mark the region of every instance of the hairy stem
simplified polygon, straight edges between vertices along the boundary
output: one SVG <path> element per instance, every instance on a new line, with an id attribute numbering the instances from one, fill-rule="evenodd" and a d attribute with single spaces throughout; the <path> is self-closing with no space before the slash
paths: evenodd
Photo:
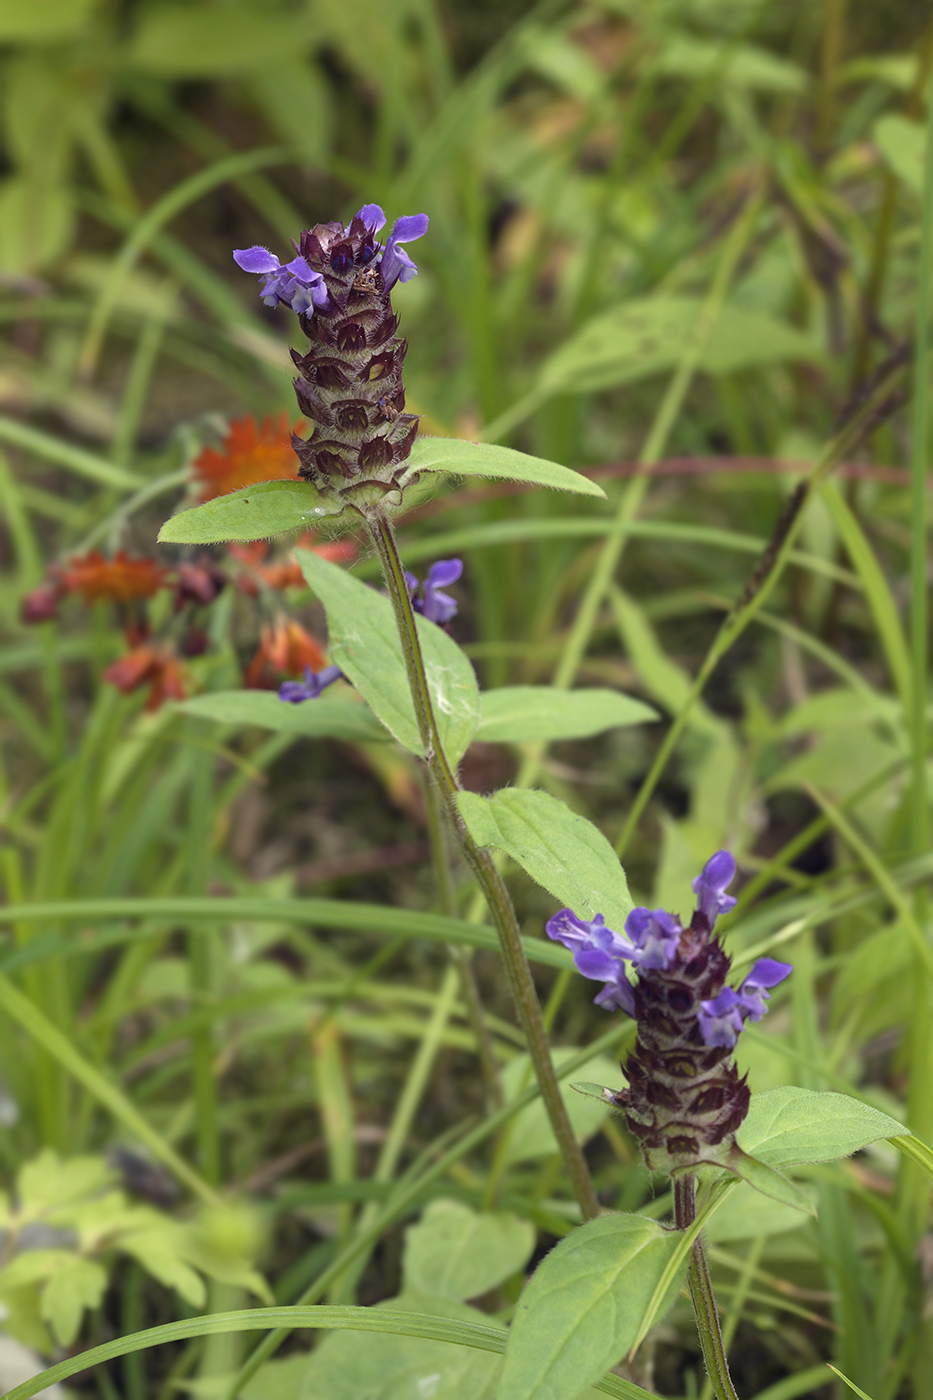
<path id="1" fill-rule="evenodd" d="M 456 800 L 459 784 L 447 760 L 439 734 L 404 571 L 390 520 L 375 512 L 367 521 L 383 568 L 397 622 L 426 764 L 458 841 L 489 908 L 500 942 L 500 947 L 520 1023 L 550 1123 L 584 1219 L 595 1218 L 600 1209 L 582 1151 L 576 1141 L 558 1085 L 540 1007 L 511 901 L 489 849 L 477 846 L 461 820 Z"/>
<path id="2" fill-rule="evenodd" d="M 697 1237 L 691 1249 L 691 1259 L 688 1271 L 688 1286 L 696 1317 L 699 1337 L 707 1374 L 718 1400 L 739 1400 L 730 1376 L 711 1280 L 701 1237 Z M 673 1181 L 674 1219 L 678 1229 L 687 1229 L 696 1219 L 695 1178 L 691 1175 L 675 1177 Z"/>

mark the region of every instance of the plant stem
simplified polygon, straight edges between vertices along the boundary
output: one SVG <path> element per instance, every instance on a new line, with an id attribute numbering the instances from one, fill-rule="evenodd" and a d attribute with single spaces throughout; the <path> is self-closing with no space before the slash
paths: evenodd
<path id="1" fill-rule="evenodd" d="M 702 1242 L 699 1235 L 691 1248 L 691 1260 L 688 1271 L 688 1286 L 696 1317 L 700 1342 L 707 1373 L 718 1400 L 739 1400 L 730 1376 L 710 1275 Z M 675 1226 L 679 1229 L 687 1229 L 696 1219 L 695 1178 L 691 1175 L 674 1177 L 673 1186 Z"/>
<path id="2" fill-rule="evenodd" d="M 517 920 L 507 890 L 488 848 L 478 847 L 464 826 L 457 805 L 458 781 L 448 762 L 441 743 L 409 593 L 391 522 L 375 511 L 367 522 L 382 564 L 397 623 L 427 768 L 462 850 L 487 903 L 499 937 L 500 947 L 521 1027 L 549 1119 L 584 1220 L 597 1217 L 600 1208 L 583 1154 L 574 1136 L 554 1070 L 546 1032 L 530 968 L 522 946 Z"/>
<path id="3" fill-rule="evenodd" d="M 487 1104 L 492 1109 L 502 1108 L 504 1100 L 493 1041 L 488 1027 L 473 967 L 471 951 L 461 946 L 449 944 L 448 954 L 459 975 L 461 991 L 470 1025 L 475 1037 L 478 1056 L 486 1090 Z M 428 775 L 423 785 L 429 838 L 437 892 L 441 913 L 455 919 L 458 913 L 449 862 L 443 816 L 436 786 Z"/>

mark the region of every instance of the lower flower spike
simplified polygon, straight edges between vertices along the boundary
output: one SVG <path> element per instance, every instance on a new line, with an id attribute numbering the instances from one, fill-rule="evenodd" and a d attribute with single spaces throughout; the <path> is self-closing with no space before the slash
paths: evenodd
<path id="1" fill-rule="evenodd" d="M 713 855 L 692 885 L 699 904 L 686 928 L 669 912 L 638 907 L 630 911 L 622 934 L 608 927 L 601 913 L 589 921 L 564 908 L 547 922 L 547 935 L 572 951 L 576 968 L 584 976 L 605 983 L 595 1002 L 607 1010 L 623 1010 L 637 1021 L 636 1044 L 625 1065 L 630 1088 L 611 1095 L 611 1101 L 624 1112 L 631 1132 L 640 1141 L 648 1167 L 676 1171 L 707 1161 L 724 1163 L 748 1110 L 750 1093 L 734 1062 L 733 1051 L 746 1020 L 759 1020 L 766 1012 L 770 990 L 791 974 L 792 966 L 770 958 L 758 959 L 737 990 L 726 983 L 732 964 L 713 931 L 717 916 L 733 908 L 736 900 L 724 892 L 737 872 L 732 854 L 724 849 Z M 637 982 L 629 981 L 626 963 L 637 972 Z"/>

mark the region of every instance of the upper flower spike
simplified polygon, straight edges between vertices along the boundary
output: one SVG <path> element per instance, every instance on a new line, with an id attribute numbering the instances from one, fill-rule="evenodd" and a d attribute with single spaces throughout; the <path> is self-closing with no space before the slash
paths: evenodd
<path id="1" fill-rule="evenodd" d="M 409 280 L 418 270 L 401 246 L 425 235 L 429 223 L 426 213 L 397 218 L 384 244 L 378 237 L 387 220 L 377 204 L 365 204 L 347 225 L 334 220 L 303 230 L 295 249 L 297 256 L 284 265 L 266 248 L 254 247 L 233 253 L 239 266 L 262 277 L 262 296 L 267 305 L 285 304 L 298 314 L 299 327 L 310 343 L 305 353 L 290 351 L 300 377 L 293 381 L 300 410 L 311 423 L 303 435 L 292 434 L 291 445 L 299 460 L 298 475 L 328 495 L 332 506 L 381 510 L 400 503 L 408 461 L 418 428 L 418 417 L 406 412 L 402 369 L 408 343 L 398 334 L 398 318 L 391 305 L 391 291 L 396 282 Z"/>

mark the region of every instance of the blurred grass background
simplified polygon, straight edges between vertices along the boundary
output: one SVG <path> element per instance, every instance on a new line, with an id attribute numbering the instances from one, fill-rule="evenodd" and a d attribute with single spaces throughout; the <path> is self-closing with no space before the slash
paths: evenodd
<path id="1" fill-rule="evenodd" d="M 705 653 L 795 485 L 872 379 L 914 343 L 933 24 L 912 0 L 602 0 L 533 4 L 464 0 L 320 0 L 167 4 L 149 0 L 0 0 L 2 115 L 0 190 L 0 497 L 0 726 L 6 929 L 0 1069 L 5 1087 L 0 1159 L 10 1180 L 43 1149 L 100 1154 L 143 1141 L 167 1169 L 179 1160 L 263 1213 L 266 1273 L 280 1300 L 292 1301 L 374 1217 L 363 1199 L 388 1200 L 400 1173 L 440 1135 L 484 1110 L 470 1029 L 445 980 L 443 949 L 362 915 L 350 931 L 272 903 L 300 894 L 431 912 L 418 774 L 399 752 L 197 725 L 168 706 L 150 715 L 100 679 L 123 644 L 106 606 L 26 629 L 18 609 L 49 563 L 93 546 L 147 555 L 202 446 L 217 442 L 228 419 L 292 412 L 285 313 L 265 311 L 229 251 L 259 241 L 283 257 L 300 228 L 379 201 L 390 214 L 429 213 L 416 279 L 396 292 L 409 349 L 408 400 L 427 431 L 506 442 L 598 475 L 609 504 L 450 484 L 399 522 L 409 561 L 461 554 L 467 562 L 456 631 L 487 685 L 601 683 L 649 698 L 666 720 L 539 752 L 476 744 L 464 777 L 476 791 L 531 777 L 618 836 Z M 922 418 L 903 392 L 810 503 L 792 564 L 764 610 L 719 665 L 649 799 L 624 858 L 637 897 L 685 911 L 692 874 L 723 843 L 735 851 L 746 883 L 729 941 L 740 952 L 777 937 L 797 972 L 742 1048 L 755 1090 L 787 1081 L 860 1093 L 931 1139 L 929 978 L 922 957 L 930 860 L 914 798 L 925 770 L 926 631 L 909 631 L 918 513 L 909 470 L 926 471 Z M 816 1370 L 827 1356 L 875 1398 L 929 1394 L 929 1196 L 920 1179 L 882 1150 L 813 1177 L 820 1225 L 752 1218 L 714 1254 L 742 1395 L 826 1394 Z M 90 1252 L 108 1268 L 72 1345 L 178 1316 L 179 1300 L 106 1237 Z M 209 1392 L 237 1361 L 228 1348 L 187 1346 L 82 1386 L 141 1399 L 183 1384 Z M 573 1220 L 548 1143 L 507 1169 L 498 1198 L 551 1239 Z M 699 1394 L 694 1338 L 685 1308 L 656 1330 L 630 1374 L 669 1396 Z M 661 1209 L 622 1129 L 604 1122 L 588 1150 L 606 1204 Z M 558 1045 L 585 1046 L 607 1028 L 584 987 L 537 967 Z M 213 613 L 210 653 L 189 663 L 197 688 L 237 685 L 249 636 L 226 601 Z M 11 1334 L 51 1352 L 39 1286 L 0 1269 Z M 399 1290 L 399 1223 L 340 1297 L 373 1302 Z M 475 963 L 501 1061 L 519 1049 L 495 955 L 482 951 Z M 431 1189 L 482 1206 L 491 1166 L 480 1151 Z M 528 934 L 538 938 L 551 903 L 520 875 L 509 879 Z M 208 893 L 232 900 L 211 923 L 144 903 Z M 295 590 L 290 608 L 321 636 L 315 605 Z M 214 1308 L 240 1295 L 214 1263 Z M 138 898 L 134 918 L 99 901 Z M 516 1287 L 486 1302 L 506 1315 Z"/>

